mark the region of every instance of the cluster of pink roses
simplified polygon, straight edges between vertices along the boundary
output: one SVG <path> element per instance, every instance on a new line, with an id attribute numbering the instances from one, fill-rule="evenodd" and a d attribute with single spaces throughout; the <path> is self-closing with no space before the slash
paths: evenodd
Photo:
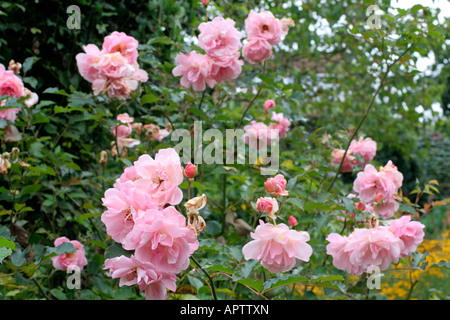
<path id="1" fill-rule="evenodd" d="M 16 98 L 27 97 L 27 99 L 23 102 L 26 107 L 30 108 L 38 102 L 39 98 L 37 94 L 24 87 L 23 80 L 16 75 L 19 74 L 22 65 L 11 60 L 7 71 L 4 65 L 0 63 L 0 96 L 7 96 Z M 6 109 L 0 109 L 0 118 L 15 124 L 17 115 L 20 110 L 21 109 L 16 107 L 12 108 L 5 108 L 6 104 L 6 100 L 1 100 L 0 104 L 0 108 L 4 108 Z M 22 136 L 16 127 L 9 123 L 4 129 L 6 142 L 20 141 Z"/>
<path id="2" fill-rule="evenodd" d="M 354 275 L 359 275 L 367 271 L 370 266 L 377 266 L 382 270 L 386 270 L 392 263 L 396 263 L 402 258 L 411 254 L 416 250 L 418 245 L 423 241 L 424 235 L 423 229 L 425 226 L 417 221 L 411 221 L 411 216 L 404 216 L 399 219 L 388 221 L 389 225 L 385 226 L 377 226 L 373 228 L 357 228 L 348 237 L 333 233 L 328 236 L 326 240 L 330 242 L 326 247 L 327 253 L 333 257 L 333 263 L 335 267 Z"/>
<path id="3" fill-rule="evenodd" d="M 245 131 L 244 138 L 245 143 L 250 145 L 252 147 L 257 147 L 259 143 L 266 145 L 270 145 L 271 141 L 275 141 L 282 137 L 286 137 L 291 123 L 284 115 L 283 113 L 272 112 L 271 122 L 268 126 L 263 122 L 258 122 L 254 120 L 249 124 L 243 127 L 244 131 Z"/>
<path id="4" fill-rule="evenodd" d="M 395 197 L 403 183 L 403 175 L 391 161 L 388 161 L 388 163 L 378 171 L 374 166 L 369 164 L 364 167 L 364 171 L 358 173 L 352 189 L 358 193 L 358 198 L 365 202 L 366 210 L 367 211 L 386 218 L 391 218 L 398 209 L 399 205 L 395 198 Z"/>
<path id="5" fill-rule="evenodd" d="M 307 262 L 312 254 L 312 247 L 307 243 L 310 239 L 309 234 L 304 231 L 298 231 L 290 229 L 287 225 L 282 223 L 278 224 L 265 223 L 260 219 L 260 224 L 250 236 L 254 239 L 243 247 L 242 251 L 246 260 L 252 259 L 260 261 L 261 265 L 271 272 L 275 273 L 288 271 L 295 267 L 299 260 Z M 264 184 L 267 193 L 275 197 L 286 196 L 290 193 L 285 189 L 287 183 L 283 175 L 279 174 L 272 178 L 268 178 Z M 267 213 L 269 217 L 274 221 L 277 217 L 275 214 L 279 209 L 276 198 L 268 197 L 260 197 L 257 201 L 256 207 L 258 211 Z M 292 215 L 289 219 L 289 223 L 292 227 L 298 223 Z"/>
<path id="6" fill-rule="evenodd" d="M 288 26 L 292 26 L 294 24 L 292 20 L 286 19 L 281 20 L 274 17 L 274 15 L 269 11 L 265 11 L 261 13 L 251 12 L 245 20 L 245 28 L 248 42 L 244 46 L 242 52 L 243 56 L 249 63 L 253 64 L 267 60 L 272 56 L 272 47 L 281 42 L 282 36 L 286 35 L 288 31 Z"/>
<path id="7" fill-rule="evenodd" d="M 105 268 L 110 269 L 110 273 L 113 278 L 120 278 L 120 285 L 129 285 L 138 284 L 140 289 L 145 291 L 147 299 L 165 299 L 167 289 L 174 291 L 176 287 L 176 274 L 188 267 L 190 255 L 198 248 L 198 242 L 194 231 L 186 225 L 186 219 L 174 206 L 182 201 L 183 194 L 179 186 L 183 181 L 183 170 L 180 163 L 180 158 L 173 148 L 159 150 L 154 159 L 147 155 L 143 155 L 117 179 L 113 187 L 107 190 L 103 199 L 103 204 L 107 209 L 102 215 L 101 219 L 105 225 L 107 233 L 126 250 L 133 250 L 133 255 L 129 257 L 123 256 L 105 260 Z"/>
<path id="8" fill-rule="evenodd" d="M 239 60 L 240 56 L 241 41 L 242 35 L 235 27 L 235 21 L 229 18 L 216 17 L 212 21 L 199 24 L 200 33 L 198 37 L 199 45 L 207 54 L 201 54 L 194 51 L 187 54 L 179 53 L 175 59 L 179 65 L 172 70 L 173 76 L 182 76 L 180 81 L 181 85 L 187 88 L 191 87 L 196 91 L 204 91 L 207 85 L 212 88 L 218 83 L 235 79 L 239 76 L 242 70 L 243 61 Z"/>
<path id="9" fill-rule="evenodd" d="M 376 142 L 370 138 L 366 138 L 360 137 L 360 140 L 352 140 L 341 168 L 341 172 L 352 172 L 354 166 L 359 165 L 363 166 L 369 162 L 374 158 L 376 154 L 377 146 Z M 332 151 L 332 163 L 335 165 L 339 165 L 341 162 L 345 152 L 345 150 L 341 149 L 336 149 Z M 361 163 L 359 159 L 354 155 L 361 155 L 364 159 L 364 163 Z"/>
<path id="10" fill-rule="evenodd" d="M 95 95 L 102 93 L 106 94 L 110 98 L 116 98 L 124 100 L 128 99 L 130 94 L 138 88 L 139 82 L 146 82 L 148 79 L 148 73 L 140 68 L 137 62 L 138 54 L 137 48 L 139 43 L 136 39 L 121 32 L 114 31 L 113 33 L 105 37 L 101 51 L 95 44 L 89 44 L 83 47 L 85 53 L 79 53 L 76 57 L 77 64 L 80 74 L 88 81 L 92 83 L 92 87 Z"/>

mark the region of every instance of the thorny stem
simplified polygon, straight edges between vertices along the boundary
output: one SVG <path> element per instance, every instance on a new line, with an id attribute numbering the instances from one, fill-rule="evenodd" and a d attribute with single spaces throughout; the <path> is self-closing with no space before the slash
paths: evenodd
<path id="1" fill-rule="evenodd" d="M 374 93 L 368 106 L 364 114 L 353 133 L 350 138 L 346 147 L 344 154 L 338 167 L 335 175 L 332 181 L 327 190 L 328 193 L 333 186 L 341 170 L 343 163 L 345 159 L 352 140 L 354 139 L 362 125 L 365 121 L 370 111 L 374 104 L 375 100 L 385 83 L 387 77 L 391 69 L 397 62 L 401 60 L 406 53 L 414 46 L 414 43 L 407 47 L 406 49 L 392 64 L 388 65 L 386 72 L 384 73 L 375 93 Z"/>
<path id="2" fill-rule="evenodd" d="M 197 265 L 199 269 L 201 269 L 204 274 L 206 275 L 210 282 L 210 286 L 211 290 L 214 300 L 218 300 L 215 290 L 215 289 L 214 285 L 213 280 L 209 274 L 205 271 L 197 260 L 192 256 L 191 255 L 191 260 Z"/>

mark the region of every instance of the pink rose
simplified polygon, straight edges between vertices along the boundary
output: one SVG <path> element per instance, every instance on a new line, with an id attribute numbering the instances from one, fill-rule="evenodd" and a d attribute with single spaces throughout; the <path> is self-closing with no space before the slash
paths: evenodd
<path id="1" fill-rule="evenodd" d="M 67 253 L 57 256 L 51 258 L 54 268 L 61 270 L 67 270 L 72 267 L 76 266 L 82 270 L 87 264 L 87 260 L 86 260 L 84 247 L 79 241 L 75 240 L 70 240 L 66 237 L 58 237 L 54 242 L 55 248 L 65 242 L 70 242 L 73 246 L 76 249 L 74 253 Z"/>
<path id="2" fill-rule="evenodd" d="M 341 168 L 341 172 L 352 172 L 355 164 L 355 160 L 357 161 L 355 157 L 351 155 L 350 155 L 348 151 L 347 154 Z M 336 149 L 331 152 L 332 157 L 332 164 L 338 166 L 341 162 L 345 152 L 345 150 L 341 149 Z"/>
<path id="3" fill-rule="evenodd" d="M 374 203 L 375 197 L 377 194 L 381 193 L 386 202 L 392 199 L 394 195 L 398 190 L 398 188 L 391 176 L 382 172 L 378 172 L 375 167 L 369 164 L 364 167 L 364 171 L 357 174 L 357 177 L 354 182 L 353 189 L 358 192 L 361 200 L 366 201 L 364 202 L 370 204 Z"/>
<path id="4" fill-rule="evenodd" d="M 255 64 L 264 61 L 268 59 L 272 56 L 272 46 L 269 42 L 262 38 L 250 38 L 244 46 L 242 50 L 242 54 L 245 59 L 251 64 Z"/>
<path id="5" fill-rule="evenodd" d="M 123 245 L 126 250 L 135 250 L 135 256 L 141 261 L 151 262 L 157 268 L 166 272 L 177 273 L 185 269 L 189 266 L 189 257 L 194 251 L 198 249 L 198 243 L 194 231 L 186 226 L 186 218 L 172 206 L 170 206 L 162 210 L 152 209 L 140 214 L 133 229 L 123 241 Z"/>
<path id="6" fill-rule="evenodd" d="M 363 156 L 364 160 L 365 163 L 369 162 L 374 158 L 376 154 L 377 146 L 376 142 L 371 139 L 372 138 L 365 138 L 364 140 L 362 136 L 358 141 L 353 139 L 349 147 L 349 153 L 354 154 L 352 155 L 358 154 L 362 156 Z"/>
<path id="7" fill-rule="evenodd" d="M 130 124 L 134 121 L 134 118 L 129 116 L 128 113 L 123 113 L 118 115 L 117 116 L 117 120 L 123 123 Z"/>
<path id="8" fill-rule="evenodd" d="M 247 145 L 248 143 L 251 148 L 258 148 L 259 143 L 260 144 L 268 146 L 272 140 L 277 140 L 279 137 L 279 130 L 270 128 L 262 122 L 257 122 L 253 120 L 251 123 L 247 125 L 243 128 L 245 132 L 244 136 L 244 140 Z"/>
<path id="9" fill-rule="evenodd" d="M 138 186 L 131 181 L 126 181 L 117 185 L 120 188 L 111 188 L 105 191 L 105 195 L 102 199 L 103 205 L 108 209 L 101 215 L 101 220 L 105 225 L 107 233 L 114 240 L 120 243 L 123 241 L 126 236 L 134 227 L 138 212 L 150 209 L 156 208 L 156 205 L 151 202 L 151 196 Z"/>
<path id="10" fill-rule="evenodd" d="M 17 98 L 24 96 L 24 86 L 22 80 L 14 74 L 13 70 L 6 70 L 4 65 L 0 64 L 0 96 L 6 95 Z"/>
<path id="11" fill-rule="evenodd" d="M 281 37 L 283 33 L 283 24 L 279 19 L 275 18 L 273 14 L 269 10 L 261 13 L 251 12 L 248 16 L 245 21 L 245 28 L 247 35 L 249 39 L 257 38 L 266 40 L 272 45 L 276 45 L 281 41 Z"/>
<path id="12" fill-rule="evenodd" d="M 242 70 L 243 61 L 239 59 L 239 53 L 237 52 L 233 55 L 220 57 L 211 59 L 211 69 L 210 76 L 215 82 L 219 83 L 230 80 L 233 80 L 238 78 Z"/>
<path id="13" fill-rule="evenodd" d="M 78 69 L 83 78 L 90 82 L 92 82 L 97 79 L 98 79 L 100 74 L 100 70 L 96 66 L 94 63 L 102 54 L 100 50 L 96 45 L 92 44 L 87 44 L 89 45 L 83 46 L 85 53 L 81 53 L 77 54 L 75 58 L 76 58 Z"/>
<path id="14" fill-rule="evenodd" d="M 152 203 L 161 207 L 167 204 L 176 205 L 180 203 L 184 195 L 178 186 L 184 181 L 183 173 L 183 169 L 181 165 L 180 158 L 176 151 L 171 148 L 167 149 L 160 149 L 153 160 L 149 155 L 141 155 L 138 160 L 134 162 L 137 174 L 143 178 L 135 182 L 135 184 L 139 182 L 142 188 L 150 195 Z"/>
<path id="15" fill-rule="evenodd" d="M 276 199 L 268 197 L 260 197 L 257 201 L 256 206 L 257 210 L 261 212 L 267 213 L 270 218 L 272 219 L 276 219 L 276 215 L 275 214 L 279 209 L 278 203 Z"/>
<path id="16" fill-rule="evenodd" d="M 4 109 L 0 110 L 0 119 L 3 119 L 11 122 L 14 123 L 18 114 L 20 110 L 20 108 L 6 108 L 8 109 Z M 6 100 L 2 100 L 0 103 L 0 106 L 4 107 L 6 104 Z"/>
<path id="17" fill-rule="evenodd" d="M 216 83 L 216 81 L 212 79 L 211 74 L 211 70 L 212 66 L 210 56 L 200 54 L 194 51 L 187 54 L 179 53 L 175 59 L 175 60 L 179 65 L 172 70 L 172 74 L 175 76 L 182 76 L 180 81 L 181 85 L 187 88 L 191 87 L 196 91 L 204 91 L 206 88 L 206 83 L 209 87 L 213 88 Z"/>
<path id="18" fill-rule="evenodd" d="M 22 139 L 22 135 L 17 128 L 13 125 L 7 125 L 4 129 L 4 141 L 7 142 L 16 142 L 21 140 Z"/>
<path id="19" fill-rule="evenodd" d="M 260 224 L 251 235 L 254 240 L 249 242 L 243 247 L 242 251 L 246 260 L 255 259 L 253 260 L 261 261 L 261 265 L 271 272 L 275 273 L 289 271 L 296 265 L 298 259 L 307 263 L 312 253 L 312 247 L 306 242 L 310 240 L 308 232 L 291 230 L 286 224 L 279 224 L 275 226 L 271 224 L 266 224 L 260 219 Z"/>
<path id="20" fill-rule="evenodd" d="M 404 257 L 410 255 L 415 252 L 418 246 L 423 240 L 425 235 L 423 230 L 426 226 L 421 223 L 416 221 L 411 221 L 411 216 L 405 215 L 398 219 L 392 220 L 391 224 L 387 227 L 389 231 L 393 233 L 396 237 L 402 240 L 404 244 L 404 248 L 401 253 L 401 257 Z"/>
<path id="21" fill-rule="evenodd" d="M 215 17 L 212 21 L 200 23 L 199 27 L 200 33 L 198 37 L 200 47 L 212 58 L 220 58 L 226 56 L 232 56 L 242 47 L 241 42 L 242 34 L 234 27 L 236 22 L 229 18 L 225 19 L 221 17 Z"/>
<path id="22" fill-rule="evenodd" d="M 272 178 L 268 178 L 264 184 L 267 193 L 271 194 L 273 196 L 287 196 L 289 193 L 285 190 L 287 182 L 283 175 L 279 174 Z"/>
<path id="23" fill-rule="evenodd" d="M 131 286 L 137 284 L 141 290 L 145 290 L 147 300 L 166 300 L 166 290 L 168 289 L 172 291 L 176 291 L 176 275 L 171 273 L 162 272 L 149 262 L 143 262 L 139 260 L 134 256 L 129 257 L 121 256 L 105 260 L 105 269 L 109 269 L 112 278 L 120 278 L 119 286 Z"/>
<path id="24" fill-rule="evenodd" d="M 114 31 L 114 32 L 104 38 L 104 42 L 103 43 L 102 48 L 105 53 L 114 53 L 118 52 L 124 57 L 126 58 L 129 64 L 133 64 L 137 62 L 138 54 L 137 48 L 139 44 L 136 39 L 121 32 Z"/>
<path id="25" fill-rule="evenodd" d="M 264 109 L 267 111 L 272 108 L 275 107 L 276 103 L 275 105 L 275 101 L 270 99 L 271 100 L 266 100 L 264 104 Z"/>
<path id="26" fill-rule="evenodd" d="M 393 183 L 396 187 L 396 188 L 400 188 L 402 185 L 403 180 L 403 176 L 401 172 L 398 171 L 397 167 L 393 164 L 391 160 L 389 160 L 387 164 L 384 167 L 380 167 L 380 172 L 384 173 Z"/>
<path id="27" fill-rule="evenodd" d="M 269 128 L 279 130 L 279 136 L 282 137 L 286 137 L 287 135 L 287 131 L 289 131 L 290 123 L 288 119 L 284 117 L 283 113 L 280 113 L 272 112 L 272 115 L 271 120 L 276 122 L 277 123 L 272 122 L 269 126 Z"/>
<path id="28" fill-rule="evenodd" d="M 392 234 L 389 230 L 384 227 L 377 227 L 371 229 L 361 228 L 355 229 L 349 237 L 344 237 L 334 233 L 329 235 L 326 240 L 330 242 L 327 246 L 327 254 L 333 255 L 333 263 L 336 268 L 346 271 L 350 274 L 359 275 L 366 271 L 371 266 L 378 266 L 381 270 L 385 270 L 393 263 L 397 263 L 401 257 L 401 253 L 404 248 L 403 242 Z"/>

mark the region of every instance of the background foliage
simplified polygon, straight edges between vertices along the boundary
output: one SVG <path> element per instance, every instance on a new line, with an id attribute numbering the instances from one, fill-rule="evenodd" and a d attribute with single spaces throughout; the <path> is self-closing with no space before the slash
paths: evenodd
<path id="1" fill-rule="evenodd" d="M 201 246 L 195 257 L 214 279 L 219 298 L 349 299 L 365 297 L 364 282 L 335 269 L 325 254 L 325 235 L 343 229 L 337 217 L 345 207 L 342 200 L 351 190 L 356 172 L 343 175 L 331 186 L 335 171 L 329 164 L 331 150 L 345 146 L 365 111 L 384 74 L 386 79 L 360 132 L 378 142 L 378 150 L 374 163 L 381 166 L 391 159 L 405 176 L 402 192 L 410 200 L 400 209 L 416 214 L 426 226 L 427 238 L 444 249 L 448 222 L 449 175 L 447 161 L 450 151 L 450 130 L 448 122 L 450 75 L 448 50 L 449 18 L 438 19 L 439 11 L 419 5 L 394 11 L 389 1 L 380 1 L 382 28 L 378 30 L 367 29 L 367 8 L 374 1 L 212 1 L 208 8 L 209 19 L 221 15 L 234 19 L 238 29 L 243 30 L 245 19 L 251 9 L 269 9 L 278 18 L 289 17 L 296 23 L 265 67 L 246 64 L 237 82 L 207 90 L 205 95 L 181 88 L 171 72 L 176 54 L 196 48 L 197 25 L 205 20 L 205 8 L 200 1 L 93 1 L 33 1 L 21 0 L 0 3 L 0 63 L 7 65 L 11 59 L 23 63 L 22 77 L 27 87 L 38 93 L 41 102 L 33 108 L 22 112 L 15 124 L 23 134 L 23 141 L 11 143 L 1 139 L 6 122 L 0 122 L 1 153 L 18 146 L 20 153 L 11 159 L 12 167 L 8 174 L 0 177 L 0 261 L 0 280 L 3 296 L 14 299 L 143 299 L 135 288 L 121 287 L 102 270 L 104 259 L 120 253 L 107 236 L 100 218 L 102 211 L 101 198 L 123 169 L 144 153 L 154 154 L 158 149 L 175 145 L 168 137 L 161 143 L 145 140 L 125 157 L 115 158 L 110 153 L 112 137 L 108 128 L 114 125 L 115 111 L 105 98 L 93 96 L 88 82 L 83 80 L 77 69 L 75 57 L 88 42 L 100 45 L 104 37 L 114 31 L 122 31 L 138 39 L 140 46 L 140 66 L 149 72 L 149 80 L 135 96 L 120 109 L 143 122 L 189 129 L 194 120 L 203 120 L 203 130 L 213 127 L 221 129 L 236 128 L 244 109 L 261 87 L 261 93 L 244 120 L 260 119 L 263 100 L 271 98 L 277 102 L 276 110 L 292 120 L 291 129 L 281 145 L 281 171 L 289 180 L 290 197 L 283 206 L 284 216 L 293 215 L 299 220 L 298 230 L 309 231 L 314 252 L 310 262 L 286 274 L 270 277 L 257 262 L 243 260 L 241 248 L 249 239 L 249 232 L 239 218 L 254 227 L 259 219 L 254 206 L 257 198 L 264 195 L 264 176 L 249 166 L 199 165 L 200 173 L 194 184 L 196 194 L 206 193 L 209 205 L 202 212 L 208 226 L 200 237 Z M 85 244 L 89 264 L 83 272 L 81 291 L 68 290 L 65 285 L 66 274 L 52 268 L 49 258 L 54 255 L 53 240 L 63 235 Z M 169 298 L 212 298 L 205 274 L 194 265 L 180 276 L 178 291 Z M 442 269 L 447 276 L 431 283 L 432 291 L 414 291 L 414 281 L 403 275 L 409 296 L 381 290 L 369 292 L 371 298 L 449 298 L 448 270 Z M 82 13 L 80 30 L 66 28 L 67 6 L 77 3 Z M 418 57 L 435 57 L 427 73 L 416 69 Z M 401 262 L 425 272 L 424 257 Z M 99 162 L 102 149 L 110 154 L 106 166 Z M 428 187 L 431 179 L 439 181 L 439 191 Z M 433 110 L 437 103 L 443 109 L 443 115 Z M 447 254 L 427 265 L 449 259 Z"/>

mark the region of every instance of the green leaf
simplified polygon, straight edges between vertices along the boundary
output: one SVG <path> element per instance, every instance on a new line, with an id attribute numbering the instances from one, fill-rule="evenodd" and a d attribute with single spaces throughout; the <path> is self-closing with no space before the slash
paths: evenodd
<path id="1" fill-rule="evenodd" d="M 105 253 L 105 259 L 109 259 L 122 256 L 123 255 L 127 257 L 131 257 L 132 254 L 133 253 L 124 249 L 123 249 L 122 245 L 116 242 L 113 242 L 113 244 L 106 248 Z"/>
<path id="2" fill-rule="evenodd" d="M 160 98 L 154 94 L 152 93 L 147 93 L 141 97 L 141 105 L 148 104 L 154 103 L 160 100 Z"/>
<path id="3" fill-rule="evenodd" d="M 32 67 L 34 63 L 40 59 L 41 58 L 35 57 L 29 57 L 25 59 L 22 65 L 22 71 L 25 73 L 29 71 Z"/>
<path id="4" fill-rule="evenodd" d="M 0 247 L 0 263 L 2 263 L 4 259 L 10 255 L 11 255 L 12 251 L 10 248 Z"/>
<path id="5" fill-rule="evenodd" d="M 276 288 L 282 286 L 290 284 L 299 283 L 297 282 L 307 283 L 308 281 L 309 280 L 305 277 L 299 276 L 291 276 L 288 274 L 284 274 L 286 275 L 277 276 L 271 279 L 267 280 L 264 284 L 264 291 L 265 291 Z"/>
<path id="6" fill-rule="evenodd" d="M 0 247 L 5 247 L 13 250 L 16 251 L 16 246 L 14 242 L 5 238 L 6 237 L 0 237 Z"/>
<path id="7" fill-rule="evenodd" d="M 303 209 L 303 204 L 304 206 L 303 200 L 302 200 L 298 198 L 290 198 L 285 201 L 291 203 L 292 203 L 292 204 L 301 209 Z"/>
<path id="8" fill-rule="evenodd" d="M 236 282 L 245 285 L 246 285 L 256 290 L 257 292 L 261 292 L 264 288 L 264 287 L 261 280 L 255 280 L 247 278 L 248 279 L 240 279 L 234 282 Z"/>
<path id="9" fill-rule="evenodd" d="M 55 288 L 53 289 L 51 289 L 50 292 L 53 296 L 59 300 L 67 300 L 67 299 L 66 295 L 60 290 Z"/>

